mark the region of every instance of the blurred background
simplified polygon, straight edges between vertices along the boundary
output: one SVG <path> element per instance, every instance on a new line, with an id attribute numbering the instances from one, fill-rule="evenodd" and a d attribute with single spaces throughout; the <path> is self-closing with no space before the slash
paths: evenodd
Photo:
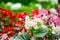
<path id="1" fill-rule="evenodd" d="M 60 0 L 0 0 L 0 7 L 10 10 L 13 10 L 15 12 L 22 12 L 27 11 L 30 15 L 30 10 L 32 9 L 36 9 L 40 10 L 44 8 L 45 9 L 50 10 L 51 8 L 55 8 L 56 9 L 58 5 L 59 3 L 60 5 Z"/>

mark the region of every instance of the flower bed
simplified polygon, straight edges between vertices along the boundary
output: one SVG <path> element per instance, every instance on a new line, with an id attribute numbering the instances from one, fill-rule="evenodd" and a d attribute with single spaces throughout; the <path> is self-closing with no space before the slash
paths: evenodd
<path id="1" fill-rule="evenodd" d="M 59 5 L 56 11 L 58 12 L 54 13 L 48 10 L 43 9 L 41 10 L 31 10 L 31 14 L 29 16 L 27 12 L 20 13 L 18 12 L 17 11 L 14 15 L 14 12 L 10 10 L 7 10 L 3 8 L 0 8 L 0 39 L 3 40 L 56 40 L 54 39 L 59 40 L 60 36 L 60 9 Z"/>

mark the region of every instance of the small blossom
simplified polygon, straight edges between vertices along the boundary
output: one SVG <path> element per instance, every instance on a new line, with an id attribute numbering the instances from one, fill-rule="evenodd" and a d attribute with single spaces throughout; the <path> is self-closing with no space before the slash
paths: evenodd
<path id="1" fill-rule="evenodd" d="M 52 30 L 53 35 L 54 34 L 58 33 L 59 35 L 60 31 L 60 26 L 59 26 L 54 27 L 53 25 Z"/>
<path id="2" fill-rule="evenodd" d="M 47 28 L 47 26 L 43 25 L 42 26 L 43 28 Z"/>
<path id="3" fill-rule="evenodd" d="M 51 8 L 50 10 L 52 13 L 57 14 L 57 12 L 55 8 Z"/>
<path id="4" fill-rule="evenodd" d="M 33 36 L 31 39 L 32 40 L 36 40 Z"/>
<path id="5" fill-rule="evenodd" d="M 13 10 L 17 10 L 21 8 L 22 5 L 20 3 L 16 3 L 16 4 L 11 5 L 11 9 Z"/>
<path id="6" fill-rule="evenodd" d="M 11 6 L 13 4 L 11 2 L 7 2 L 7 4 L 5 5 Z"/>
<path id="7" fill-rule="evenodd" d="M 9 40 L 15 40 L 14 37 L 10 37 Z"/>
<path id="8" fill-rule="evenodd" d="M 3 40 L 9 37 L 8 36 L 7 34 L 3 34 L 2 37 L 2 39 L 0 40 Z"/>
<path id="9" fill-rule="evenodd" d="M 40 4 L 36 4 L 36 5 L 38 8 L 38 10 L 41 10 L 42 9 L 42 5 Z"/>

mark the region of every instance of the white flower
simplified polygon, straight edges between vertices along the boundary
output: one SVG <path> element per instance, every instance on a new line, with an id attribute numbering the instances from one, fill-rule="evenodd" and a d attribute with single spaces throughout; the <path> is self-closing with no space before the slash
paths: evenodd
<path id="1" fill-rule="evenodd" d="M 30 26 L 32 26 L 36 25 L 36 21 L 35 23 L 32 19 L 30 22 Z"/>
<path id="2" fill-rule="evenodd" d="M 32 40 L 36 40 L 33 36 L 31 39 Z"/>
<path id="3" fill-rule="evenodd" d="M 21 35 L 23 33 L 19 32 L 18 35 Z"/>
<path id="4" fill-rule="evenodd" d="M 58 0 L 51 0 L 51 2 L 58 3 Z"/>
<path id="5" fill-rule="evenodd" d="M 55 26 L 57 27 L 53 26 L 52 29 L 52 33 L 55 34 L 57 33 L 58 35 L 60 32 L 60 26 Z"/>
<path id="6" fill-rule="evenodd" d="M 34 17 L 34 22 L 38 22 L 42 19 L 36 17 Z"/>
<path id="7" fill-rule="evenodd" d="M 42 26 L 43 28 L 47 28 L 47 26 L 43 25 Z"/>
<path id="8" fill-rule="evenodd" d="M 42 5 L 40 4 L 36 4 L 36 5 L 38 8 L 38 10 L 41 10 L 42 9 Z"/>
<path id="9" fill-rule="evenodd" d="M 28 15 L 27 17 L 26 15 L 25 20 L 30 20 Z"/>
<path id="10" fill-rule="evenodd" d="M 25 26 L 27 29 L 31 26 L 29 26 L 30 22 L 29 16 L 26 16 L 25 19 Z"/>
<path id="11" fill-rule="evenodd" d="M 52 13 L 57 14 L 57 12 L 55 8 L 51 8 L 50 10 Z"/>
<path id="12" fill-rule="evenodd" d="M 52 29 L 59 30 L 60 30 L 60 27 L 58 26 L 54 27 L 52 27 Z"/>
<path id="13" fill-rule="evenodd" d="M 11 7 L 12 10 L 16 10 L 20 9 L 22 5 L 19 3 L 15 3 L 17 4 L 13 4 Z"/>
<path id="14" fill-rule="evenodd" d="M 52 34 L 56 34 L 56 31 L 55 28 L 56 30 L 55 26 L 52 26 Z"/>
<path id="15" fill-rule="evenodd" d="M 60 39 L 59 38 L 59 40 L 60 40 Z"/>
<path id="16" fill-rule="evenodd" d="M 41 22 L 39 23 L 43 24 L 43 20 L 42 19 L 35 16 L 33 20 L 33 21 L 37 23 L 37 22 Z M 39 15 L 38 14 L 38 16 L 39 16 Z"/>
<path id="17" fill-rule="evenodd" d="M 28 30 L 31 26 L 32 27 L 36 26 L 37 23 L 33 21 L 35 20 L 30 19 L 29 16 L 26 16 L 25 19 L 25 26 Z"/>
<path id="18" fill-rule="evenodd" d="M 52 31 L 52 34 L 56 34 L 56 32 Z"/>
<path id="19" fill-rule="evenodd" d="M 37 25 L 33 27 L 35 29 L 39 29 L 39 27 Z"/>
<path id="20" fill-rule="evenodd" d="M 15 40 L 14 37 L 10 37 L 9 40 Z"/>
<path id="21" fill-rule="evenodd" d="M 1 40 L 8 38 L 8 35 L 7 34 L 3 34 L 2 37 L 2 39 Z"/>
<path id="22" fill-rule="evenodd" d="M 8 3 L 5 5 L 10 6 L 13 4 L 11 2 L 6 2 Z"/>
<path id="23" fill-rule="evenodd" d="M 37 23 L 32 20 L 28 21 L 25 22 L 25 26 L 28 30 L 28 28 L 36 26 Z"/>

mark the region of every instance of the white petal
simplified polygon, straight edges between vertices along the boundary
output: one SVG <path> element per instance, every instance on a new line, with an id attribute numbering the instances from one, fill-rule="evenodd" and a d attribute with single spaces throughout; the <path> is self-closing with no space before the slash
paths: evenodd
<path id="1" fill-rule="evenodd" d="M 19 3 L 15 3 L 17 4 L 13 4 L 11 7 L 12 10 L 16 10 L 20 9 L 22 5 Z"/>
<path id="2" fill-rule="evenodd" d="M 9 40 L 16 40 L 12 37 L 10 37 Z"/>
<path id="3" fill-rule="evenodd" d="M 57 14 L 57 12 L 55 8 L 51 8 L 50 10 L 52 13 Z"/>
<path id="4" fill-rule="evenodd" d="M 40 4 L 36 4 L 36 5 L 38 8 L 38 10 L 41 10 L 42 9 L 42 5 Z"/>
<path id="5" fill-rule="evenodd" d="M 32 40 L 36 40 L 33 36 L 31 39 Z"/>
<path id="6" fill-rule="evenodd" d="M 7 4 L 5 5 L 11 6 L 13 4 L 11 2 L 7 2 Z"/>
<path id="7" fill-rule="evenodd" d="M 52 34 L 56 34 L 56 32 L 52 31 Z"/>
<path id="8" fill-rule="evenodd" d="M 2 39 L 4 39 L 8 37 L 8 35 L 7 34 L 3 34 L 2 37 Z"/>

